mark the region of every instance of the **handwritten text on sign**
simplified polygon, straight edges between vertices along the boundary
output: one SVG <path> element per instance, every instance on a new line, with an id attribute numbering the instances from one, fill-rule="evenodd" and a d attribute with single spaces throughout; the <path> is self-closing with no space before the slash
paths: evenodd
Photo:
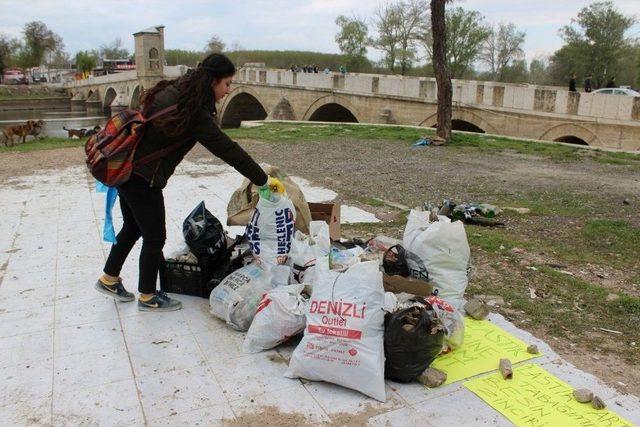
<path id="1" fill-rule="evenodd" d="M 540 356 L 527 353 L 527 344 L 507 332 L 494 324 L 486 320 L 481 321 L 465 318 L 465 325 L 464 342 L 461 347 L 447 354 L 438 357 L 431 366 L 447 373 L 447 379 L 446 384 L 469 378 L 476 375 L 497 370 L 500 358 L 509 358 L 513 364 Z"/>
<path id="2" fill-rule="evenodd" d="M 466 387 L 518 426 L 537 427 L 561 426 L 566 427 L 574 426 L 587 427 L 605 426 L 609 427 L 633 425 L 612 411 L 593 409 L 590 404 L 583 404 L 576 401 L 572 396 L 573 388 L 537 365 L 533 364 L 527 364 L 514 368 L 513 379 L 503 380 L 500 372 L 468 381 L 464 383 Z"/>

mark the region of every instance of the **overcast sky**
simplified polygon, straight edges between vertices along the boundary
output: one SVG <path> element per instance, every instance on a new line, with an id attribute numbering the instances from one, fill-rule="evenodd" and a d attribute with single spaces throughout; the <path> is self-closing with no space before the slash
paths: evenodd
<path id="1" fill-rule="evenodd" d="M 250 0 L 228 1 L 200 0 L 68 0 L 64 1 L 52 0 L 0 0 L 0 33 L 21 37 L 22 25 L 33 20 L 41 20 L 51 29 L 63 37 L 67 51 L 73 54 L 78 50 L 93 49 L 120 37 L 128 50 L 133 51 L 132 33 L 153 25 L 165 24 L 165 46 L 169 49 L 201 50 L 212 34 L 218 35 L 230 47 L 234 42 L 247 49 L 276 50 L 308 50 L 332 53 L 340 52 L 334 40 L 337 29 L 335 18 L 341 14 L 358 16 L 370 23 L 378 1 L 356 0 Z M 527 59 L 550 54 L 562 45 L 557 29 L 570 22 L 579 10 L 592 2 L 573 0 L 538 0 L 534 2 L 519 0 L 462 0 L 453 5 L 480 11 L 488 23 L 511 22 L 527 33 L 525 48 Z M 616 7 L 624 13 L 640 17 L 640 0 L 615 0 Z M 636 25 L 630 32 L 631 36 L 640 37 L 640 25 Z M 380 54 L 370 49 L 368 57 L 379 60 Z M 371 34 L 374 26 L 369 25 Z"/>

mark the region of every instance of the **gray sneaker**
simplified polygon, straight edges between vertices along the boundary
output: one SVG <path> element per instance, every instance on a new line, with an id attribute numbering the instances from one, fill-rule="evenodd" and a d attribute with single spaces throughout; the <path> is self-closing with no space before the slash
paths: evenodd
<path id="1" fill-rule="evenodd" d="M 174 299 L 170 297 L 165 293 L 161 291 L 156 291 L 155 295 L 149 300 L 144 302 L 140 299 L 138 299 L 138 308 L 140 311 L 161 312 L 165 312 L 178 310 L 182 308 L 182 303 L 178 300 Z"/>
<path id="2" fill-rule="evenodd" d="M 126 302 L 133 301 L 135 298 L 133 293 L 127 291 L 124 287 L 121 281 L 116 282 L 115 284 L 111 285 L 104 284 L 101 280 L 98 280 L 94 286 L 97 291 L 108 296 L 112 297 L 117 300 L 122 302 Z"/>

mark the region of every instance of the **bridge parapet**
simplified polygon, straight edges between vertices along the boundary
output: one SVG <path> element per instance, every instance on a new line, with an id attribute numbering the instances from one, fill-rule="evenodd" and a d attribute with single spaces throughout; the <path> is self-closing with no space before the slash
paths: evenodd
<path id="1" fill-rule="evenodd" d="M 640 97 L 572 92 L 555 87 L 482 81 L 453 80 L 453 103 L 460 108 L 466 106 L 520 112 L 546 113 L 627 121 L 640 120 Z M 295 73 L 288 70 L 243 68 L 237 73 L 236 82 L 240 83 L 303 87 L 311 89 L 334 90 L 346 93 L 418 99 L 429 102 L 437 102 L 437 86 L 434 78 L 387 75 L 360 74 L 354 73 L 343 75 L 335 73 Z"/>

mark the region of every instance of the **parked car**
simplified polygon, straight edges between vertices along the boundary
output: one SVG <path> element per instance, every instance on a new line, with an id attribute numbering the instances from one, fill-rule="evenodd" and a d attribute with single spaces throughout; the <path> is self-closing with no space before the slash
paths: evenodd
<path id="1" fill-rule="evenodd" d="M 3 76 L 3 80 L 4 84 L 23 84 L 26 79 L 26 77 L 22 69 L 13 68 L 4 70 Z"/>
<path id="2" fill-rule="evenodd" d="M 620 88 L 604 88 L 596 90 L 590 93 L 597 94 L 607 94 L 624 95 L 629 96 L 640 97 L 640 93 L 632 89 L 619 87 Z"/>

